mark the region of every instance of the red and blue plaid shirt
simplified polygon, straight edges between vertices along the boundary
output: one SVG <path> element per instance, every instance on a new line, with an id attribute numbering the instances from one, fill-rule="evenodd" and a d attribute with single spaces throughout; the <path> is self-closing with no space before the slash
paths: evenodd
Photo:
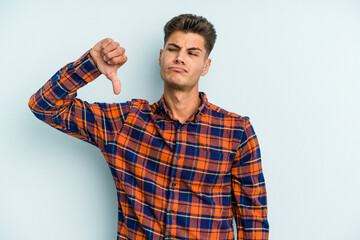
<path id="1" fill-rule="evenodd" d="M 219 240 L 234 239 L 234 234 L 232 221 L 235 216 L 238 239 L 264 240 L 268 238 L 268 231 L 266 193 L 258 142 L 249 118 L 230 113 L 208 102 L 204 93 L 200 93 L 201 105 L 195 113 L 183 124 L 176 120 L 162 98 L 151 106 L 146 100 L 134 100 L 120 104 L 95 103 L 91 104 L 76 98 L 77 90 L 98 77 L 100 73 L 90 61 L 88 52 L 78 60 L 63 67 L 37 92 L 30 98 L 29 105 L 36 117 L 59 130 L 97 146 L 103 154 L 110 168 L 116 186 L 118 199 L 118 239 L 204 239 Z"/>

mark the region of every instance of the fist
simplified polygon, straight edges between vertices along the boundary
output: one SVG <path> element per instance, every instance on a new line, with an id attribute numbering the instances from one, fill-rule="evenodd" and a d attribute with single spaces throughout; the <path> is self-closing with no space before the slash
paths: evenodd
<path id="1" fill-rule="evenodd" d="M 111 81 L 113 86 L 113 90 L 115 94 L 119 94 L 121 90 L 121 83 L 117 75 L 117 71 L 127 60 L 125 53 L 125 49 L 118 43 L 109 38 L 106 38 L 97 43 L 90 51 L 90 59 L 99 70 L 103 74 Z"/>

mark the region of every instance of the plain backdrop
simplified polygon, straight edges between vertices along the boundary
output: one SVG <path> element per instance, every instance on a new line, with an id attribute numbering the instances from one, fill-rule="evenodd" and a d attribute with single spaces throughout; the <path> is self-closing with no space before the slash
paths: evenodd
<path id="1" fill-rule="evenodd" d="M 359 174 L 360 161 L 358 152 L 360 131 L 359 91 L 360 85 L 360 0 L 316 0 L 294 1 L 288 0 L 176 1 L 161 0 L 147 1 L 73 1 L 27 1 L 13 0 L 0 2 L 0 104 L 1 109 L 0 128 L 0 240 L 64 240 L 116 240 L 117 202 L 115 189 L 109 169 L 99 150 L 89 144 L 66 135 L 42 123 L 33 116 L 28 107 L 28 100 L 59 68 L 79 57 L 101 39 L 111 37 L 127 49 L 128 62 L 117 73 L 122 82 L 122 92 L 118 97 L 112 93 L 111 83 L 103 76 L 79 91 L 79 97 L 90 102 L 122 102 L 135 98 L 143 98 L 155 103 L 162 95 L 162 81 L 159 76 L 158 56 L 163 44 L 163 26 L 171 18 L 182 13 L 192 13 L 205 16 L 214 24 L 218 34 L 217 42 L 211 55 L 212 63 L 209 73 L 200 80 L 200 89 L 207 93 L 209 101 L 230 111 L 249 117 L 259 138 L 268 193 L 270 240 L 349 240 L 360 239 Z"/>

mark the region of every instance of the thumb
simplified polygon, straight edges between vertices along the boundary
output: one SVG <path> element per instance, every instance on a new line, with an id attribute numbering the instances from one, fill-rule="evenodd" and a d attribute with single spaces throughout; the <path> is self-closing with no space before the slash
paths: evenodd
<path id="1" fill-rule="evenodd" d="M 113 88 L 113 92 L 117 95 L 121 92 L 121 83 L 117 75 L 116 74 L 116 73 L 108 78 L 111 80 Z"/>

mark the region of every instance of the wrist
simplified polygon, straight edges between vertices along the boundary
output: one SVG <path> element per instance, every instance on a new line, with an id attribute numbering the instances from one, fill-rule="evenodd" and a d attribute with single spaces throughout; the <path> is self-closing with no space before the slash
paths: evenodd
<path id="1" fill-rule="evenodd" d="M 91 52 L 92 54 L 92 48 L 89 52 L 89 58 L 90 62 L 97 68 L 98 72 L 99 70 L 97 66 L 96 62 L 92 56 Z"/>

